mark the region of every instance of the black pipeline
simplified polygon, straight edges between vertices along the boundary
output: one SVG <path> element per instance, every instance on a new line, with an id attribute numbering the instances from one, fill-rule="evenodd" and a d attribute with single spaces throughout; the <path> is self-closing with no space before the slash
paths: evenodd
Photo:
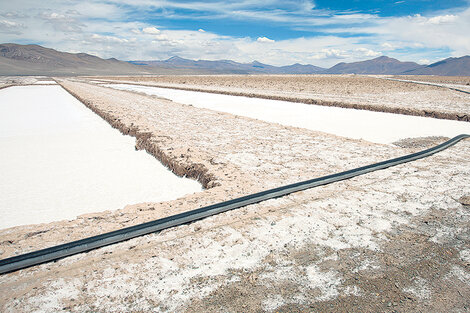
<path id="1" fill-rule="evenodd" d="M 377 163 L 334 174 L 321 177 L 272 189 L 234 199 L 167 217 L 87 238 L 16 256 L 0 260 L 0 274 L 7 273 L 91 250 L 127 240 L 133 238 L 195 221 L 214 215 L 270 199 L 280 197 L 295 192 L 351 178 L 357 176 L 427 157 L 450 147 L 462 140 L 470 137 L 470 135 L 462 134 L 434 147 L 415 153 Z"/>

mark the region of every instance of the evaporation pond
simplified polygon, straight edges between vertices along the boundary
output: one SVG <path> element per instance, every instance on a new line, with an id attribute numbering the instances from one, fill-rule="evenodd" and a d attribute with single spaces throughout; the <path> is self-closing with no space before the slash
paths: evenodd
<path id="1" fill-rule="evenodd" d="M 123 84 L 109 84 L 111 88 L 141 92 L 166 98 L 182 104 L 189 104 L 195 107 L 204 108 L 257 119 L 273 123 L 277 123 L 288 126 L 299 127 L 355 139 L 361 139 L 376 143 L 389 144 L 404 138 L 432 136 L 441 136 L 452 137 L 462 133 L 470 133 L 470 123 L 466 122 L 405 115 L 335 107 L 322 106 L 263 99 L 173 89 Z"/>
<path id="2" fill-rule="evenodd" d="M 86 213 L 120 209 L 129 204 L 164 201 L 173 199 L 202 190 L 201 185 L 196 181 L 176 176 L 153 157 L 145 152 L 135 150 L 135 138 L 123 135 L 69 94 L 59 86 L 17 86 L 0 90 L 0 228 L 70 219 Z"/>

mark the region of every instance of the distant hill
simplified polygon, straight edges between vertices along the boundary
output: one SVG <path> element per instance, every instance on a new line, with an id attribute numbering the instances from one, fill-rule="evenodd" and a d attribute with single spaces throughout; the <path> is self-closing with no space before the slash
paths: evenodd
<path id="1" fill-rule="evenodd" d="M 229 60 L 210 61 L 206 60 L 190 60 L 175 56 L 167 60 L 161 61 L 130 61 L 131 64 L 149 66 L 157 68 L 167 68 L 171 67 L 181 69 L 194 70 L 217 74 L 315 74 L 323 72 L 326 69 L 310 65 L 295 64 L 288 66 L 283 66 L 279 67 L 265 64 L 256 61 L 249 63 L 241 63 Z"/>
<path id="2" fill-rule="evenodd" d="M 281 72 L 287 74 L 307 74 L 318 73 L 322 73 L 326 70 L 323 68 L 311 65 L 306 65 L 297 63 L 292 65 L 279 67 L 280 71 Z"/>
<path id="3" fill-rule="evenodd" d="M 151 70 L 131 64 L 127 62 L 117 60 L 113 58 L 109 59 L 104 59 L 91 55 L 83 53 L 78 53 L 74 54 L 70 53 L 62 52 L 36 45 L 23 45 L 9 43 L 5 44 L 0 44 L 0 75 L 95 75 L 118 74 L 142 74 L 149 73 Z"/>
<path id="4" fill-rule="evenodd" d="M 470 76 L 470 56 L 464 56 L 457 58 L 448 58 L 444 60 L 434 63 L 424 67 L 403 73 L 409 75 L 431 75 L 454 76 Z"/>
<path id="5" fill-rule="evenodd" d="M 400 74 L 407 71 L 418 69 L 423 67 L 423 66 L 413 62 L 402 62 L 396 59 L 384 56 L 382 56 L 377 58 L 369 60 L 359 62 L 347 63 L 340 63 L 323 72 L 329 74 L 352 74 L 350 73 L 359 74 Z"/>

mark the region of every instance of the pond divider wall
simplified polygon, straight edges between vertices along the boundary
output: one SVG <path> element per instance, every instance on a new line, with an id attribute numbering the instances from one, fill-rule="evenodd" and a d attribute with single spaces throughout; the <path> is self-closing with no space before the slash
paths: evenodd
<path id="1" fill-rule="evenodd" d="M 82 98 L 77 94 L 66 87 L 60 82 L 60 81 L 56 81 L 62 88 L 82 103 L 88 108 L 107 122 L 114 128 L 119 130 L 122 134 L 132 136 L 136 138 L 135 150 L 144 150 L 148 153 L 153 156 L 164 165 L 169 168 L 172 172 L 181 177 L 193 178 L 200 182 L 205 190 L 219 185 L 215 181 L 216 179 L 214 175 L 210 173 L 204 164 L 196 163 L 192 163 L 184 164 L 176 158 L 165 153 L 157 144 L 157 140 L 153 133 L 140 131 L 138 127 L 132 124 L 128 126 L 122 122 L 119 118 L 96 107 L 92 102 Z"/>

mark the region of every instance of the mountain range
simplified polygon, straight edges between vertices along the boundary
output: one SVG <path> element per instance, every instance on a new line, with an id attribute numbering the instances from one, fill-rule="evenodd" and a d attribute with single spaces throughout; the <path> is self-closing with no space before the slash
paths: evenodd
<path id="1" fill-rule="evenodd" d="M 349 63 L 339 63 L 330 68 L 323 68 L 312 65 L 296 64 L 285 66 L 273 66 L 255 61 L 250 63 L 241 63 L 229 60 L 210 61 L 204 60 L 189 60 L 177 56 L 161 61 L 121 61 L 114 58 L 104 59 L 86 53 L 72 53 L 62 52 L 37 45 L 23 45 L 9 43 L 0 45 L 0 75 L 46 75 L 50 76 L 81 75 L 134 75 L 157 74 L 342 74 L 429 75 L 470 76 L 470 56 L 465 56 L 458 58 L 450 58 L 428 65 L 422 65 L 412 62 L 402 62 L 396 59 L 384 56 L 365 61 Z"/>
<path id="2" fill-rule="evenodd" d="M 153 67 L 184 69 L 210 73 L 215 74 L 316 74 L 324 71 L 325 69 L 317 66 L 309 65 L 295 64 L 287 66 L 283 66 L 279 67 L 265 64 L 255 61 L 248 63 L 241 63 L 229 60 L 210 61 L 204 60 L 192 60 L 181 58 L 176 56 L 167 60 L 161 61 L 130 61 L 131 64 Z"/>

